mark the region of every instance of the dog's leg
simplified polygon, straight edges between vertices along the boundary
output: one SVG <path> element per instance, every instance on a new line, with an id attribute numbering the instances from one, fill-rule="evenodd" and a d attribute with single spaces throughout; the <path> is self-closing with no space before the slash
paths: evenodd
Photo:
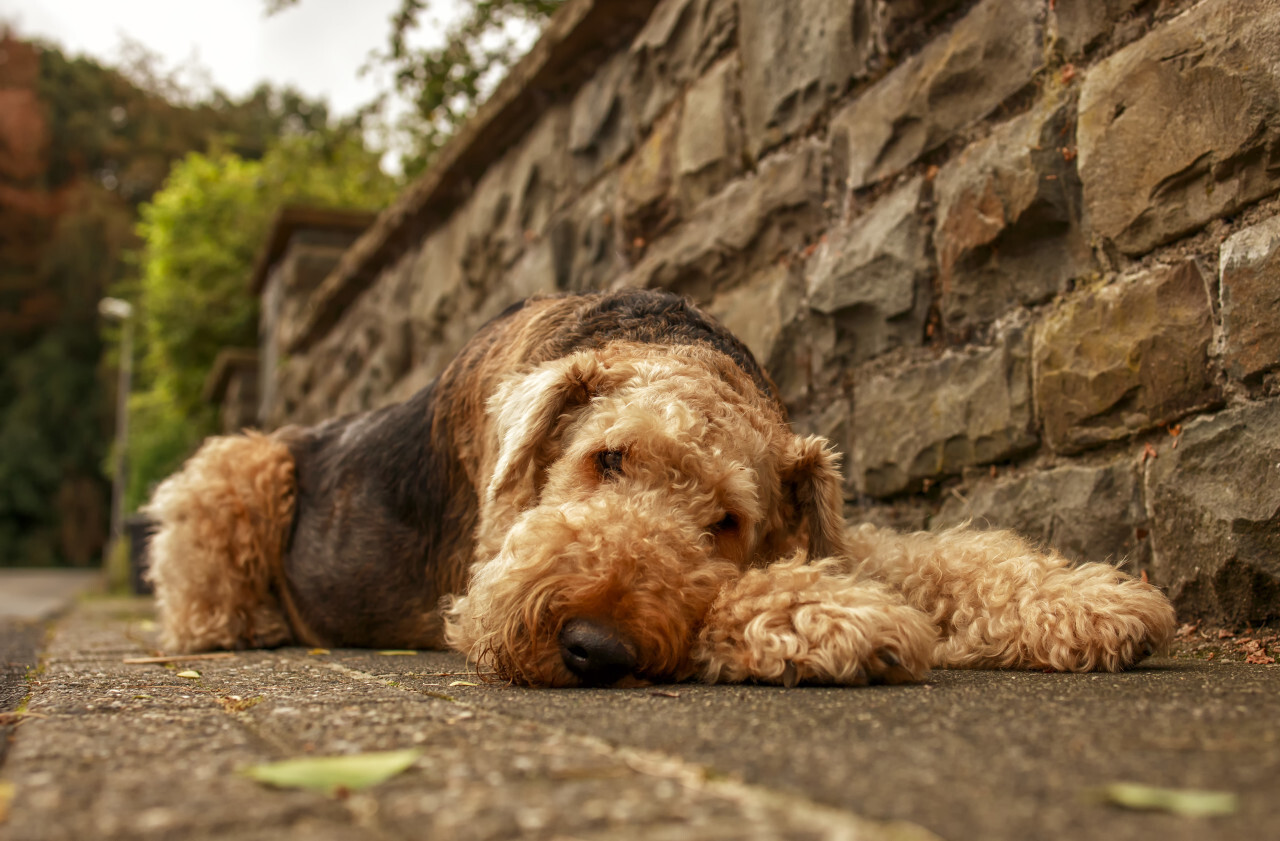
<path id="1" fill-rule="evenodd" d="M 272 585 L 280 567 L 280 557 L 292 517 L 295 497 L 294 463 L 286 446 L 264 435 L 253 434 L 209 439 L 181 470 L 160 485 L 146 510 L 159 524 L 149 546 L 150 580 L 154 583 L 162 629 L 162 645 L 171 652 L 219 648 L 269 647 L 291 641 L 291 633 Z"/>
<path id="2" fill-rule="evenodd" d="M 1106 564 L 1090 563 L 1073 566 L 1059 554 L 1041 552 L 1010 531 L 982 532 L 961 527 L 937 534 L 923 533 L 903 535 L 864 524 L 849 533 L 853 556 L 862 561 L 862 571 L 899 589 L 909 603 L 929 615 L 941 631 L 933 664 L 945 667 L 1050 669 L 1060 671 L 1117 671 L 1131 666 L 1168 642 L 1176 625 L 1172 605 L 1159 590 Z"/>
<path id="3" fill-rule="evenodd" d="M 693 652 L 702 680 L 723 683 L 751 680 L 788 685 L 803 683 L 855 685 L 919 681 L 926 676 L 937 633 L 925 615 L 906 604 L 900 595 L 874 581 L 857 580 L 842 572 L 848 564 L 832 559 L 806 564 L 802 556 L 750 571 L 724 589 L 708 613 Z"/>

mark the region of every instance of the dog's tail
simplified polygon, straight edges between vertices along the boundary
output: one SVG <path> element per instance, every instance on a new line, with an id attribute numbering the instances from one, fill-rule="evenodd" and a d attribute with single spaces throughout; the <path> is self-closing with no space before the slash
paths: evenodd
<path id="1" fill-rule="evenodd" d="M 295 463 L 287 447 L 276 439 L 249 431 L 243 435 L 209 438 L 182 469 L 159 486 L 145 511 L 159 523 L 149 547 L 149 577 L 155 588 L 162 629 L 161 643 L 168 652 L 274 646 L 289 643 L 293 637 L 282 607 L 282 558 L 292 521 L 296 495 Z"/>

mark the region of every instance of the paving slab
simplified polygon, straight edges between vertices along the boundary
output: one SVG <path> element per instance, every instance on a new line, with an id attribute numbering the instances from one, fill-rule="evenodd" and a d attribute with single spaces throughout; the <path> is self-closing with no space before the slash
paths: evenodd
<path id="1" fill-rule="evenodd" d="M 288 649 L 161 665 L 128 665 L 123 658 L 152 653 L 155 633 L 148 600 L 88 600 L 58 621 L 48 639 L 0 778 L 13 794 L 0 839 L 423 838 L 670 838 L 1024 839 L 1028 838 L 1193 839 L 1276 837 L 1280 815 L 1280 666 L 1166 657 L 1125 675 L 1098 675 L 940 671 L 926 685 L 848 689 L 681 685 L 622 690 L 530 690 L 483 682 L 457 654 Z M 422 752 L 414 767 L 378 787 L 343 797 L 268 788 L 241 776 L 244 766 L 279 759 L 413 747 Z M 1099 799 L 1101 788 L 1116 781 L 1233 792 L 1239 804 L 1232 815 L 1196 819 L 1120 809 Z"/>

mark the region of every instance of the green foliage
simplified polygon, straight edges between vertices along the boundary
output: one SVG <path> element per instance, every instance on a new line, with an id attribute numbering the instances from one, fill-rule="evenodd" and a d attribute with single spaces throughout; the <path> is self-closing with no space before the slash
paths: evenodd
<path id="1" fill-rule="evenodd" d="M 380 154 L 365 147 L 355 127 L 324 132 L 285 135 L 272 144 L 261 161 L 247 160 L 229 151 L 190 154 L 173 168 L 163 189 L 142 209 L 139 231 L 144 241 L 138 297 L 144 329 L 145 352 L 132 405 L 131 471 L 127 501 L 130 508 L 144 501 L 153 485 L 176 468 L 202 436 L 213 431 L 213 414 L 202 401 L 203 384 L 220 349 L 256 345 L 257 305 L 247 286 L 256 255 L 264 244 L 272 217 L 285 203 L 373 210 L 385 206 L 394 196 L 399 184 L 379 168 Z"/>
<path id="2" fill-rule="evenodd" d="M 0 33 L 0 46 L 8 60 L 0 64 L 0 86 L 11 92 L 0 137 L 8 162 L 0 175 L 0 565 L 88 564 L 97 561 L 106 532 L 108 488 L 104 473 L 112 425 L 115 372 L 110 368 L 114 328 L 103 329 L 96 305 L 108 289 L 137 301 L 140 284 L 132 280 L 138 208 L 163 184 L 172 162 L 215 141 L 219 149 L 247 160 L 282 154 L 276 139 L 289 134 L 294 145 L 332 144 L 315 138 L 333 134 L 325 106 L 288 91 L 263 88 L 235 101 L 217 92 L 199 100 L 156 72 L 154 58 L 139 52 L 124 70 L 105 67 L 88 58 L 68 58 L 51 45 L 33 45 Z M 195 430 L 208 423 L 202 406 L 175 421 L 174 409 L 143 404 L 143 419 L 161 416 L 154 447 L 133 456 L 171 464 L 197 440 Z M 287 180 L 304 177 L 288 168 L 298 159 L 322 165 L 325 154 L 351 155 L 339 146 L 288 157 Z M 325 188 L 334 200 L 355 190 L 351 184 Z M 237 320 L 232 306 L 218 309 L 218 319 Z M 234 231 L 243 212 L 237 209 L 229 216 Z M 196 313 L 186 311 L 179 320 L 194 324 Z M 15 131 L 24 141 L 8 147 Z"/>
<path id="3" fill-rule="evenodd" d="M 431 7 L 431 0 L 403 0 L 392 18 L 386 52 L 375 55 L 374 61 L 392 69 L 396 94 L 409 103 L 410 109 L 398 118 L 392 130 L 403 153 L 402 168 L 410 176 L 421 173 L 447 141 L 475 111 L 526 47 L 530 35 L 563 4 L 563 0 L 472 0 L 456 23 L 446 31 L 443 44 L 422 48 L 411 45 L 411 36 Z M 265 0 L 268 12 L 273 14 L 296 4 L 301 0 Z"/>

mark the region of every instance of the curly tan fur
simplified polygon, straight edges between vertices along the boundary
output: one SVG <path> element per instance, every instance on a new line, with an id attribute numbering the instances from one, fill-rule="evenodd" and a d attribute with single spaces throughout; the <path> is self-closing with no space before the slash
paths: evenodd
<path id="1" fill-rule="evenodd" d="M 1172 635 L 1174 611 L 1160 591 L 1103 564 L 1071 565 L 1005 531 L 902 535 L 868 526 L 844 529 L 837 456 L 824 439 L 793 434 L 770 382 L 741 344 L 698 310 L 658 292 L 531 300 L 494 321 L 470 343 L 436 383 L 403 404 L 302 430 L 212 440 L 158 491 L 149 510 L 162 522 L 151 552 L 168 648 L 187 649 L 288 643 L 457 648 L 496 676 L 526 685 L 628 684 L 684 679 L 861 685 L 923 680 L 931 666 L 1111 670 L 1127 669 Z"/>
<path id="2" fill-rule="evenodd" d="M 165 649 L 177 651 L 274 646 L 292 641 L 292 635 L 277 594 L 277 579 L 288 526 L 294 512 L 294 463 L 287 448 L 265 436 L 249 432 L 244 436 L 209 439 L 179 473 L 162 482 L 145 511 L 164 525 L 151 541 L 149 577 L 156 589 Z"/>

